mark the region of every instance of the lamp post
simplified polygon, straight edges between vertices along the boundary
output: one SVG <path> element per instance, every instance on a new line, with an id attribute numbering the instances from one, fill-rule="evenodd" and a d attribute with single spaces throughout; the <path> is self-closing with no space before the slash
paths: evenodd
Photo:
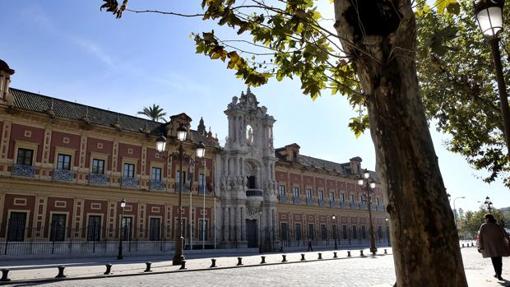
<path id="1" fill-rule="evenodd" d="M 455 202 L 458 199 L 465 199 L 465 196 L 462 196 L 454 198 L 453 202 L 454 212 L 454 220 L 456 226 L 457 224 L 457 212 Z"/>
<path id="2" fill-rule="evenodd" d="M 337 230 L 336 225 L 337 227 L 336 222 L 336 215 L 334 215 L 333 214 L 332 219 L 334 222 L 333 235 L 334 241 L 334 245 L 335 251 L 338 247 L 337 246 Z"/>
<path id="3" fill-rule="evenodd" d="M 506 89 L 506 85 L 504 79 L 502 67 L 501 56 L 499 49 L 499 38 L 498 33 L 503 29 L 503 12 L 504 0 L 476 0 L 474 3 L 474 13 L 479 26 L 482 32 L 487 39 L 490 45 L 496 74 L 496 78 L 498 85 L 501 112 L 503 120 L 504 135 L 507 146 L 507 152 L 510 152 L 510 109 L 509 109 Z"/>
<path id="4" fill-rule="evenodd" d="M 201 187 L 200 184 L 202 184 L 203 199 L 203 203 L 202 216 L 203 214 L 202 221 L 202 250 L 206 249 L 205 248 L 205 159 L 204 160 L 205 152 L 205 146 L 202 141 L 198 143 L 196 150 L 196 155 L 200 160 L 202 164 L 203 172 L 203 180 L 204 182 L 199 182 L 199 188 Z"/>
<path id="5" fill-rule="evenodd" d="M 123 232 L 123 225 L 124 209 L 126 205 L 126 203 L 125 199 L 122 199 L 120 203 L 121 211 L 120 221 L 119 236 L 118 252 L 117 259 L 119 260 L 123 259 Z"/>
<path id="6" fill-rule="evenodd" d="M 489 213 L 491 214 L 492 212 L 492 206 L 493 204 L 490 199 L 488 195 L 485 199 L 485 202 L 484 203 L 487 207 Z"/>
<path id="7" fill-rule="evenodd" d="M 390 236 L 389 229 L 389 218 L 385 218 L 386 226 L 386 231 L 388 246 L 391 246 Z"/>
<path id="8" fill-rule="evenodd" d="M 366 170 L 365 170 L 362 177 L 358 181 L 358 185 L 361 187 L 365 186 L 366 187 L 367 199 L 367 203 L 369 218 L 369 222 L 370 244 L 370 252 L 374 255 L 376 254 L 377 250 L 375 243 L 375 240 L 373 224 L 372 220 L 371 203 L 371 192 L 375 187 L 376 183 L 371 180 L 370 179 L 370 173 Z"/>

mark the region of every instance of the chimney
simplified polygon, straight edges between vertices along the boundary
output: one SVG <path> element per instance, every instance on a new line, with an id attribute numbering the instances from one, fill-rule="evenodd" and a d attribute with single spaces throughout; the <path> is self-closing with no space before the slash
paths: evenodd
<path id="1" fill-rule="evenodd" d="M 285 149 L 286 160 L 289 161 L 294 161 L 299 153 L 300 147 L 298 144 L 294 143 L 293 144 L 287 145 L 284 147 Z"/>
<path id="2" fill-rule="evenodd" d="M 361 157 L 354 157 L 350 159 L 350 163 L 351 173 L 354 175 L 359 175 L 361 172 L 361 168 L 360 166 L 362 161 Z"/>
<path id="3" fill-rule="evenodd" d="M 12 98 L 9 92 L 10 76 L 14 74 L 15 71 L 11 69 L 10 68 L 6 62 L 0 59 L 0 103 L 4 103 L 11 104 L 12 102 Z"/>

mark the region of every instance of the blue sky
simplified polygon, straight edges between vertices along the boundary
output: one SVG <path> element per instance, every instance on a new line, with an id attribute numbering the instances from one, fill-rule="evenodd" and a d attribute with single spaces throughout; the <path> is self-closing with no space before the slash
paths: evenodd
<path id="1" fill-rule="evenodd" d="M 191 19 L 157 15 L 127 14 L 120 20 L 98 9 L 102 1 L 96 0 L 0 1 L 2 36 L 0 43 L 0 58 L 6 61 L 16 72 L 13 77 L 11 86 L 55 97 L 134 115 L 145 106 L 155 103 L 163 107 L 169 115 L 185 112 L 194 119 L 192 124 L 195 128 L 201 116 L 223 143 L 227 133 L 227 120 L 223 112 L 233 96 L 239 96 L 241 91 L 246 89 L 241 80 L 236 79 L 233 72 L 226 69 L 225 64 L 194 53 L 194 43 L 189 35 L 193 32 L 209 31 L 218 28 L 197 18 Z M 280 82 L 272 80 L 268 85 L 252 89 L 260 101 L 277 120 L 274 131 L 275 146 L 279 147 L 294 142 L 301 146 L 301 153 L 337 162 L 345 162 L 355 156 L 361 156 L 365 167 L 374 169 L 375 163 L 374 149 L 368 132 L 356 139 L 347 126 L 348 119 L 356 115 L 343 96 L 332 96 L 325 90 L 322 97 L 313 101 L 301 93 L 299 82 L 287 80 Z M 452 198 L 466 196 L 456 201 L 457 208 L 476 210 L 486 196 L 490 196 L 496 207 L 510 206 L 509 192 L 500 182 L 488 185 L 479 178 L 484 174 L 471 169 L 462 157 L 446 151 L 443 143 L 448 137 L 431 130 L 445 184 Z M 200 11 L 200 1 L 162 1 L 130 0 L 130 7 L 171 10 L 190 13 Z M 327 0 L 319 1 L 326 17 L 332 17 L 332 8 Z"/>

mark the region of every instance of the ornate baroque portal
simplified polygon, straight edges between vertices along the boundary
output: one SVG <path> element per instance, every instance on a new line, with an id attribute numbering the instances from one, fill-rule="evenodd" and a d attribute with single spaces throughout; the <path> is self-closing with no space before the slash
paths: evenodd
<path id="1" fill-rule="evenodd" d="M 272 130 L 275 119 L 267 113 L 267 108 L 263 106 L 259 107 L 256 97 L 248 88 L 246 93 L 242 92 L 240 98 L 234 96 L 225 113 L 228 117 L 229 127 L 229 134 L 226 140 L 224 151 L 218 157 L 218 169 L 220 184 L 217 191 L 221 200 L 217 211 L 221 220 L 216 227 L 220 235 L 220 240 L 225 247 L 258 247 L 265 251 L 271 249 L 276 242 L 277 227 L 276 210 L 275 206 L 276 202 L 275 165 L 276 159 L 273 144 L 273 134 Z"/>

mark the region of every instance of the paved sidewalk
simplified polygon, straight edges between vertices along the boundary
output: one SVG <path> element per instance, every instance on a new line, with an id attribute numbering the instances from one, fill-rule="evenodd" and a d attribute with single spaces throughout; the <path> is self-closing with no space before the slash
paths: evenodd
<path id="1" fill-rule="evenodd" d="M 392 286 L 394 279 L 393 259 L 391 255 L 359 258 L 359 250 L 352 250 L 352 258 L 347 258 L 347 251 L 337 251 L 340 260 L 330 260 L 333 256 L 333 251 L 321 251 L 323 260 L 318 260 L 318 252 L 305 252 L 306 262 L 302 263 L 300 253 L 286 253 L 286 258 L 289 263 L 281 264 L 282 254 L 266 254 L 266 265 L 260 265 L 261 257 L 257 255 L 243 256 L 243 268 L 237 268 L 238 261 L 236 256 L 224 257 L 218 257 L 216 262 L 217 268 L 210 270 L 211 258 L 188 259 L 186 264 L 187 270 L 179 272 L 179 266 L 172 266 L 168 258 L 161 257 L 159 261 L 153 260 L 151 276 L 135 276 L 86 280 L 54 282 L 48 285 L 53 286 L 118 286 L 141 285 L 169 286 L 167 281 L 182 280 L 183 286 L 240 286 L 234 284 L 239 284 L 247 286 L 260 286 L 260 282 L 265 282 L 270 279 L 279 286 L 310 286 L 303 283 L 313 278 L 314 284 L 320 281 L 325 286 Z M 510 286 L 510 282 L 498 282 L 493 276 L 493 271 L 490 259 L 483 259 L 475 248 L 462 248 L 462 254 L 469 286 L 491 287 Z M 12 280 L 51 279 L 57 274 L 57 268 L 44 266 L 36 269 L 29 269 L 25 266 L 11 271 L 9 276 Z M 101 276 L 105 270 L 104 265 L 83 262 L 66 268 L 65 273 L 70 278 L 78 278 L 92 276 Z M 125 262 L 121 263 L 113 262 L 112 273 L 116 276 L 122 276 L 131 274 L 144 275 L 145 264 L 141 261 Z M 510 258 L 503 258 L 503 278 L 510 278 Z M 368 250 L 364 249 L 364 255 L 369 254 Z M 274 273 L 274 278 L 267 277 Z M 381 254 L 384 249 L 379 249 Z M 288 264 L 292 262 L 297 264 Z"/>

